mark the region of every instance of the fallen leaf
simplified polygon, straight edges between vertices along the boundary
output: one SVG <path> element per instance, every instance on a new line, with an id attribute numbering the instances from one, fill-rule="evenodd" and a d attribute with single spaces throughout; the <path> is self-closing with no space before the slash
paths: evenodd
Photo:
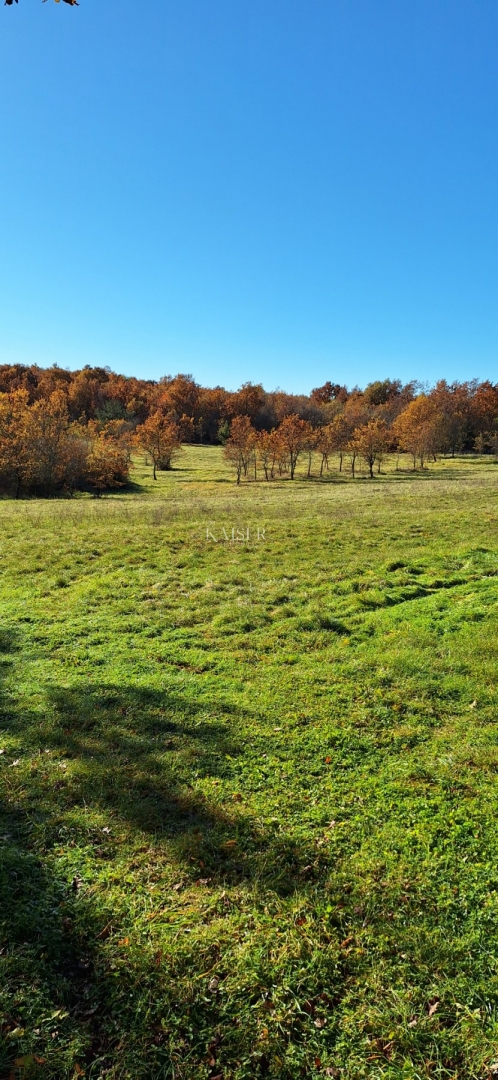
<path id="1" fill-rule="evenodd" d="M 345 948 L 354 941 L 354 935 L 351 935 L 346 938 L 340 943 L 340 949 Z"/>
<path id="2" fill-rule="evenodd" d="M 7 1037 L 10 1039 L 18 1039 L 24 1036 L 26 1030 L 20 1027 L 15 1027 L 12 1031 L 8 1032 Z"/>
<path id="3" fill-rule="evenodd" d="M 325 759 L 325 762 L 326 764 L 330 764 L 332 760 L 333 759 L 329 756 L 328 755 Z"/>
<path id="4" fill-rule="evenodd" d="M 22 759 L 15 759 L 17 760 L 13 761 L 9 767 L 14 767 L 20 764 L 20 760 Z"/>
<path id="5" fill-rule="evenodd" d="M 118 941 L 118 945 L 121 946 L 128 947 L 130 944 L 130 937 L 126 937 Z"/>
<path id="6" fill-rule="evenodd" d="M 412 1028 L 416 1026 L 418 1021 L 416 1020 L 418 1019 L 412 1019 L 408 1024 L 408 1028 Z"/>
<path id="7" fill-rule="evenodd" d="M 102 828 L 102 832 L 106 834 L 110 834 L 111 830 L 108 826 Z"/>
<path id="8" fill-rule="evenodd" d="M 237 840 L 228 840 L 223 843 L 222 847 L 226 849 L 232 849 L 237 846 Z"/>
<path id="9" fill-rule="evenodd" d="M 476 708 L 477 706 L 477 700 L 474 700 L 470 705 L 469 707 L 472 708 Z"/>
<path id="10" fill-rule="evenodd" d="M 314 1026 L 319 1029 L 321 1029 L 325 1027 L 328 1021 L 324 1018 L 317 1017 L 314 1021 Z"/>
<path id="11" fill-rule="evenodd" d="M 431 1018 L 437 1010 L 440 1003 L 440 999 L 436 999 L 431 1003 L 429 1005 L 428 1014 L 429 1018 Z"/>

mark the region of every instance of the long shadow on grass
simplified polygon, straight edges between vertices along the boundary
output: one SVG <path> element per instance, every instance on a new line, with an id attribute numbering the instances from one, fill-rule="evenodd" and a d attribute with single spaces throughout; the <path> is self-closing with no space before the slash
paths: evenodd
<path id="1" fill-rule="evenodd" d="M 105 1064 L 112 1041 L 108 1035 L 101 1034 L 94 1022 L 98 999 L 105 996 L 94 981 L 99 927 L 88 904 L 82 905 L 74 884 L 46 868 L 39 833 L 42 817 L 32 800 L 28 810 L 10 772 L 14 765 L 7 755 L 1 755 L 0 835 L 0 1076 L 16 1078 L 24 1075 L 53 1077 L 65 1074 L 62 1062 L 75 1060 L 70 1053 L 66 1059 L 68 1025 L 80 1048 L 80 1061 L 99 1060 Z M 17 722 L 12 700 L 5 694 L 3 685 L 15 658 L 17 642 L 13 634 L 0 629 L 0 730 L 6 731 Z"/>
<path id="2" fill-rule="evenodd" d="M 126 826 L 128 843 L 137 839 L 165 843 L 173 858 L 182 864 L 186 881 L 209 877 L 212 882 L 258 881 L 284 896 L 299 887 L 301 871 L 309 878 L 319 872 L 314 853 L 300 848 L 278 828 L 264 828 L 245 813 L 238 794 L 222 803 L 216 799 L 217 784 L 230 777 L 231 763 L 243 751 L 235 735 L 245 717 L 229 706 L 190 699 L 172 693 L 143 687 L 86 684 L 84 688 L 47 688 L 44 714 L 12 716 L 9 731 L 19 739 L 19 746 L 41 749 L 51 764 L 49 797 L 34 781 L 29 796 L 33 810 L 63 822 L 75 840 L 80 843 L 79 831 L 84 830 L 82 809 L 98 813 L 103 827 L 114 833 L 119 826 Z M 112 858 L 112 843 L 99 833 L 90 839 L 104 858 Z"/>
<path id="3" fill-rule="evenodd" d="M 89 897 L 79 889 L 79 881 L 58 868 L 52 852 L 61 820 L 55 783 L 49 807 L 42 787 L 34 778 L 19 786 L 16 780 L 17 758 L 5 751 L 0 758 L 0 1077 L 32 1076 L 56 1078 L 72 1074 L 76 1062 L 81 1067 L 91 1064 L 98 1072 L 113 1062 L 120 1031 L 113 1018 L 119 1019 L 119 1010 L 108 1002 L 109 964 L 103 951 L 102 920 Z M 0 628 L 0 731 L 22 736 L 24 753 L 30 744 L 35 720 L 24 713 L 22 723 L 13 697 L 5 692 L 4 684 L 15 662 L 18 643 L 14 635 Z M 120 981 L 123 996 L 132 997 L 131 976 L 125 970 Z"/>
<path id="4" fill-rule="evenodd" d="M 104 893 L 92 891 L 92 867 L 116 866 L 116 873 L 127 873 L 129 862 L 122 850 L 128 843 L 131 857 L 145 839 L 152 860 L 161 848 L 169 853 L 183 888 L 241 882 L 261 887 L 262 902 L 266 889 L 288 894 L 321 871 L 315 853 L 299 849 L 289 840 L 255 824 L 235 800 L 229 811 L 194 788 L 199 777 L 220 781 L 230 767 L 226 758 L 242 751 L 233 735 L 239 718 L 232 712 L 206 713 L 206 706 L 155 690 L 106 685 L 67 689 L 48 688 L 43 712 L 30 713 L 2 692 L 0 682 L 0 727 L 18 743 L 17 757 L 31 760 L 31 770 L 19 781 L 12 761 L 0 758 L 4 794 L 0 806 L 0 1077 L 25 1075 L 14 1063 L 30 1057 L 29 1075 L 51 1078 L 73 1075 L 75 1061 L 91 1077 L 100 1077 L 106 1068 L 120 1067 L 129 1055 L 137 1054 L 128 1076 L 173 1076 L 160 1019 L 165 988 L 160 969 L 146 949 L 131 965 L 121 964 L 116 980 L 116 946 L 108 949 L 108 933 L 117 938 L 128 930 L 103 911 Z M 212 1033 L 219 1021 L 218 1004 L 199 998 L 197 1023 Z M 145 1028 L 135 1009 L 141 986 L 148 986 L 151 1000 L 159 1002 Z M 0 678 L 15 657 L 6 655 L 13 643 L 0 639 Z M 75 859 L 60 857 L 81 850 L 83 881 Z M 180 991 L 171 986 L 167 994 L 183 1008 Z"/>

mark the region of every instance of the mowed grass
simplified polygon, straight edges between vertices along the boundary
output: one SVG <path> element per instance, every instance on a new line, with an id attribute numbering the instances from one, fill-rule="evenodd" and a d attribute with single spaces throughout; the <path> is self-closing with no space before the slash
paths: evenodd
<path id="1" fill-rule="evenodd" d="M 392 461 L 375 481 L 340 478 L 234 485 L 218 448 L 189 448 L 175 470 L 153 483 L 140 465 L 135 472 L 136 490 L 100 500 L 0 503 L 0 1077 L 228 1080 L 267 1078 L 487 1078 L 498 1057 L 498 723 L 496 682 L 498 627 L 498 466 L 487 460 L 442 461 L 422 473 L 396 472 Z M 232 527 L 250 539 L 231 543 Z"/>

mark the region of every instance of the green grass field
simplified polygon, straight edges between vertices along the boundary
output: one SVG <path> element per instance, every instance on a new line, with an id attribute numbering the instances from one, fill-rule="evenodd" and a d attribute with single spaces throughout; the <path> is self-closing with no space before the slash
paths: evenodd
<path id="1" fill-rule="evenodd" d="M 135 472 L 136 490 L 99 500 L 0 502 L 0 1077 L 231 1080 L 308 1077 L 485 1080 L 498 1057 L 498 465 L 486 459 L 441 461 L 422 473 L 396 472 L 392 461 L 375 481 L 340 478 L 235 485 L 218 448 L 189 448 L 175 470 L 154 482 L 141 466 Z M 249 541 L 230 542 L 231 529 L 249 531 Z"/>

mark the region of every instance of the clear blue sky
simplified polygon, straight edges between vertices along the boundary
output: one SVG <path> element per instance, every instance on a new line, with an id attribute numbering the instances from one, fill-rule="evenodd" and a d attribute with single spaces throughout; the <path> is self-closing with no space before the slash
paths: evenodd
<path id="1" fill-rule="evenodd" d="M 362 385 L 375 378 L 498 378 L 498 6 L 495 0 L 138 0 L 81 0 L 78 8 L 36 0 L 19 0 L 19 6 L 0 7 L 0 362 L 54 363 L 73 368 L 89 363 L 148 378 L 189 371 L 201 382 L 235 388 L 247 380 L 304 392 L 328 379 Z"/>

